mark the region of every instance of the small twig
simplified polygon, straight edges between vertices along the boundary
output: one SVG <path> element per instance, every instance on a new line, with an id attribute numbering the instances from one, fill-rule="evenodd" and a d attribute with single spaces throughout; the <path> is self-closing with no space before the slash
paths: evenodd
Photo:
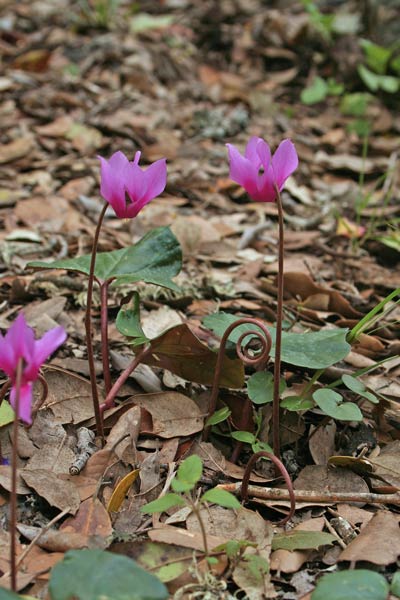
<path id="1" fill-rule="evenodd" d="M 295 490 L 295 501 L 320 504 L 345 503 L 384 504 L 400 505 L 400 493 L 386 494 L 363 493 L 321 492 L 315 492 L 307 490 Z M 287 490 L 278 488 L 271 488 L 249 485 L 247 489 L 248 496 L 267 500 L 290 501 L 290 495 Z M 242 485 L 241 481 L 233 484 L 220 484 L 217 487 L 233 493 L 240 493 Z"/>
<path id="2" fill-rule="evenodd" d="M 37 534 L 30 543 L 19 556 L 16 565 L 17 570 L 21 564 L 33 547 L 38 541 L 44 533 L 48 531 L 50 528 L 67 514 L 68 514 L 72 508 L 68 507 L 65 509 L 45 525 Z M 10 574 L 10 572 L 3 574 L 3 578 L 7 578 Z"/>
<path id="3" fill-rule="evenodd" d="M 343 550 L 346 548 L 346 544 L 338 534 L 338 533 L 326 518 L 327 517 L 324 517 L 324 521 L 325 525 L 331 534 L 334 535 L 338 543 Z"/>

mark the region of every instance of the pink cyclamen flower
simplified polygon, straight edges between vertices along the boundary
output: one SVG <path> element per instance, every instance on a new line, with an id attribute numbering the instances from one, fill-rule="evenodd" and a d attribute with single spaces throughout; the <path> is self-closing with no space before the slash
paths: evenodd
<path id="1" fill-rule="evenodd" d="M 16 390 L 16 378 L 19 359 L 23 358 L 23 368 L 21 381 L 18 418 L 31 425 L 32 391 L 33 382 L 38 378 L 40 369 L 43 364 L 47 359 L 66 339 L 66 333 L 62 327 L 57 327 L 45 333 L 41 340 L 35 340 L 33 330 L 28 326 L 22 312 L 13 323 L 4 337 L 0 333 L 0 367 L 11 380 L 10 404 L 15 408 Z"/>
<path id="2" fill-rule="evenodd" d="M 230 178 L 242 186 L 253 200 L 263 202 L 273 202 L 276 198 L 275 185 L 281 191 L 287 178 L 294 172 L 298 165 L 298 157 L 293 143 L 288 139 L 282 141 L 272 157 L 269 145 L 261 138 L 252 136 L 247 145 L 244 156 L 232 144 L 227 144 L 230 163 Z"/>
<path id="3" fill-rule="evenodd" d="M 133 163 L 121 152 L 120 150 L 112 155 L 108 161 L 102 157 L 98 157 L 101 163 L 101 195 L 113 208 L 118 218 L 134 218 L 146 204 L 164 191 L 166 184 L 166 159 L 161 159 L 152 164 L 144 171 L 138 164 L 142 152 L 137 151 Z"/>

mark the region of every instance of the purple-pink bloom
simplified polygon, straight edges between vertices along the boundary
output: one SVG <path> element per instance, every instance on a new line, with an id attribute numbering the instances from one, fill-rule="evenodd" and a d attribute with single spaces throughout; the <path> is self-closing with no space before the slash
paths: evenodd
<path id="1" fill-rule="evenodd" d="M 298 165 L 298 157 L 293 143 L 288 139 L 282 141 L 272 157 L 269 145 L 261 138 L 252 136 L 247 145 L 244 156 L 231 144 L 227 144 L 230 163 L 230 178 L 242 186 L 253 200 L 263 202 L 273 202 L 276 198 L 275 186 L 281 191 L 287 178 L 294 172 Z"/>
<path id="2" fill-rule="evenodd" d="M 98 156 L 101 163 L 101 195 L 113 208 L 118 218 L 134 218 L 146 204 L 165 190 L 167 174 L 166 167 L 166 159 L 161 159 L 153 163 L 144 171 L 138 164 L 142 152 L 137 151 L 132 163 L 120 150 L 112 155 L 108 161 L 104 157 Z"/>
<path id="3" fill-rule="evenodd" d="M 17 368 L 19 360 L 23 359 L 23 366 L 20 390 L 18 418 L 31 425 L 32 393 L 33 382 L 38 378 L 40 369 L 43 364 L 47 359 L 66 339 L 66 333 L 62 327 L 57 327 L 45 333 L 41 339 L 35 341 L 33 329 L 28 326 L 22 312 L 15 320 L 4 337 L 0 334 L 0 369 L 4 371 L 11 381 L 10 403 L 15 410 Z"/>

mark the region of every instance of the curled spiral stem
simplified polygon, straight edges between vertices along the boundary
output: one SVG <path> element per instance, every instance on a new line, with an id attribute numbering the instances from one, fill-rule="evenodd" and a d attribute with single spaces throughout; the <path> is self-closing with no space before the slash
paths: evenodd
<path id="1" fill-rule="evenodd" d="M 241 334 L 236 344 L 236 353 L 245 365 L 250 365 L 259 369 L 263 368 L 268 362 L 272 345 L 272 338 L 265 324 L 261 321 L 257 319 L 249 317 L 245 317 L 237 320 L 228 327 L 222 336 L 217 358 L 211 394 L 209 402 L 209 409 L 208 414 L 210 418 L 215 413 L 218 395 L 219 385 L 226 345 L 230 334 L 238 327 L 245 324 L 256 325 L 259 329 L 250 330 Z M 251 355 L 249 345 L 250 339 L 246 344 L 242 344 L 248 336 L 256 337 L 260 345 L 260 352 L 256 355 Z M 209 437 L 210 426 L 205 428 L 203 436 L 205 440 Z"/>
<path id="2" fill-rule="evenodd" d="M 288 491 L 290 499 L 290 510 L 287 516 L 277 524 L 281 526 L 287 523 L 293 516 L 295 512 L 296 504 L 295 496 L 291 479 L 287 470 L 279 458 L 272 454 L 266 451 L 261 451 L 254 454 L 250 459 L 246 467 L 241 486 L 241 497 L 243 502 L 247 502 L 248 498 L 248 488 L 251 472 L 254 465 L 259 458 L 265 457 L 271 460 L 279 471 L 285 481 Z"/>

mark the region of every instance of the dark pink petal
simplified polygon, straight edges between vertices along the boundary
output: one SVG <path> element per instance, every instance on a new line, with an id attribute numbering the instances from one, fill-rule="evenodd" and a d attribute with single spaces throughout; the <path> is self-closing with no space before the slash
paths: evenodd
<path id="1" fill-rule="evenodd" d="M 271 153 L 269 145 L 263 140 L 260 137 L 256 147 L 257 154 L 259 158 L 259 161 L 264 168 L 264 171 L 270 166 L 271 162 Z"/>
<path id="2" fill-rule="evenodd" d="M 272 158 L 272 164 L 275 180 L 278 187 L 280 190 L 282 188 L 286 180 L 296 169 L 298 165 L 298 156 L 294 144 L 288 139 L 281 142 Z"/>
<path id="3" fill-rule="evenodd" d="M 269 164 L 266 168 L 263 174 L 259 176 L 257 184 L 258 190 L 257 195 L 254 196 L 254 199 L 259 201 L 266 202 L 274 202 L 276 198 L 276 193 L 274 187 L 274 176 L 271 164 Z"/>
<path id="4" fill-rule="evenodd" d="M 16 369 L 17 363 L 19 358 L 23 358 L 28 362 L 33 354 L 34 346 L 34 334 L 32 329 L 27 324 L 23 313 L 20 313 L 7 332 L 5 336 L 5 342 L 11 347 L 13 355 L 13 359 Z"/>
<path id="5" fill-rule="evenodd" d="M 258 170 L 261 165 L 260 157 L 257 149 L 258 143 L 262 142 L 268 146 L 261 137 L 253 136 L 249 141 L 246 147 L 245 153 L 244 155 Z"/>
<path id="6" fill-rule="evenodd" d="M 145 183 L 146 187 L 146 191 L 144 195 L 144 199 L 146 203 L 159 195 L 164 191 L 166 184 L 167 178 L 166 159 L 160 159 L 149 166 L 146 170 L 144 174 Z"/>
<path id="7" fill-rule="evenodd" d="M 124 172 L 129 162 L 125 155 L 121 152 L 116 152 L 108 161 L 99 155 L 99 158 L 101 165 L 101 184 L 100 191 L 102 196 L 113 208 L 118 217 L 124 217 L 125 201 Z"/>
<path id="8" fill-rule="evenodd" d="M 31 425 L 32 421 L 31 415 L 32 409 L 32 382 L 28 382 L 22 384 L 20 388 L 19 401 L 19 409 L 17 417 L 26 423 Z M 15 412 L 16 388 L 14 384 L 10 393 L 10 403 Z"/>
<path id="9" fill-rule="evenodd" d="M 113 171 L 118 178 L 123 174 L 123 172 L 129 162 L 128 158 L 121 151 L 117 151 L 112 155 L 108 161 L 109 166 Z"/>
<path id="10" fill-rule="evenodd" d="M 145 195 L 147 190 L 145 178 L 143 170 L 136 164 L 131 162 L 126 168 L 124 172 L 125 186 L 127 192 L 129 197 L 134 204 L 142 199 Z"/>
<path id="11" fill-rule="evenodd" d="M 257 186 L 258 168 L 250 162 L 250 160 L 242 156 L 235 146 L 226 143 L 228 149 L 230 164 L 230 178 L 241 185 L 252 198 L 257 191 Z"/>
<path id="12" fill-rule="evenodd" d="M 35 345 L 34 356 L 32 362 L 35 367 L 39 369 L 51 354 L 61 346 L 65 342 L 67 335 L 63 327 L 57 327 L 46 332 L 40 340 L 35 341 Z"/>
<path id="13" fill-rule="evenodd" d="M 0 369 L 6 373 L 8 377 L 12 376 L 16 367 L 16 363 L 12 346 L 8 343 L 6 341 L 0 333 Z"/>

